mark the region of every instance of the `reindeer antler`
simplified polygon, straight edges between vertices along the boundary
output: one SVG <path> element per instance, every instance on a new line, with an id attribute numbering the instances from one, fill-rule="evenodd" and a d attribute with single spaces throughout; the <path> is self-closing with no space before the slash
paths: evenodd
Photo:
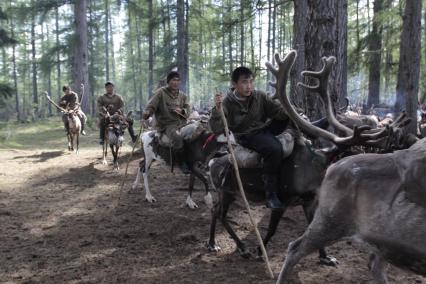
<path id="1" fill-rule="evenodd" d="M 362 144 L 372 137 L 363 133 L 371 128 L 368 126 L 363 126 L 356 128 L 346 137 L 339 137 L 334 134 L 313 125 L 304 119 L 300 117 L 290 102 L 286 94 L 286 84 L 288 80 L 288 75 L 297 55 L 297 51 L 293 50 L 287 54 L 283 60 L 282 60 L 278 54 L 275 54 L 275 60 L 279 68 L 275 68 L 271 63 L 267 62 L 266 66 L 275 77 L 277 81 L 270 83 L 272 87 L 276 88 L 276 94 L 278 95 L 279 99 L 291 120 L 304 131 L 313 136 L 318 137 L 322 137 L 338 145 L 347 145 Z M 308 89 L 319 91 L 320 89 L 324 89 L 320 92 L 326 94 L 326 84 L 324 84 L 325 76 L 324 76 L 330 69 L 333 62 L 332 58 L 323 62 L 327 63 L 320 72 L 309 72 L 307 73 L 324 81 L 316 86 L 307 86 Z"/>
<path id="2" fill-rule="evenodd" d="M 67 113 L 67 110 L 61 107 L 54 102 L 48 94 L 47 90 L 46 92 L 45 90 L 44 94 L 49 102 L 53 105 L 59 110 L 65 113 Z"/>
<path id="3" fill-rule="evenodd" d="M 327 118 L 330 124 L 347 135 L 353 135 L 353 130 L 340 123 L 335 116 L 332 102 L 331 97 L 328 91 L 328 81 L 331 70 L 337 59 L 333 56 L 328 57 L 323 57 L 322 60 L 323 66 L 321 70 L 317 72 L 313 71 L 303 71 L 301 76 L 307 76 L 312 77 L 318 79 L 318 84 L 311 86 L 301 83 L 297 85 L 312 91 L 319 94 L 319 95 L 326 107 Z"/>

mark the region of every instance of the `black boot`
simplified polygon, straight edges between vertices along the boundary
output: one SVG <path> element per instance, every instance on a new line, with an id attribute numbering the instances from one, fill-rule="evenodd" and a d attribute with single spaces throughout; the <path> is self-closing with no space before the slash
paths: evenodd
<path id="1" fill-rule="evenodd" d="M 190 174 L 191 172 L 187 163 L 186 162 L 184 151 L 183 149 L 174 149 L 174 154 L 175 162 L 177 162 L 178 166 L 182 172 L 182 173 L 186 174 Z"/>
<path id="2" fill-rule="evenodd" d="M 81 119 L 81 129 L 80 133 L 84 136 L 86 135 L 86 133 L 84 129 L 85 125 L 84 121 Z"/>
<path id="3" fill-rule="evenodd" d="M 128 131 L 131 137 L 133 143 L 135 143 L 137 139 L 137 137 L 134 133 L 133 124 L 129 124 Z"/>
<path id="4" fill-rule="evenodd" d="M 277 192 L 279 188 L 278 183 L 278 178 L 274 175 L 268 174 L 264 176 L 265 187 L 266 199 L 266 206 L 271 209 L 283 209 L 284 207 L 278 197 Z"/>

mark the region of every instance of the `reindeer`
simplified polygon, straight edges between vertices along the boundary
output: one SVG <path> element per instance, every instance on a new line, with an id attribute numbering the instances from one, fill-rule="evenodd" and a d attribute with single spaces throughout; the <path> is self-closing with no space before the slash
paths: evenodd
<path id="1" fill-rule="evenodd" d="M 278 195 L 286 208 L 279 210 L 272 210 L 267 233 L 263 240 L 265 247 L 274 234 L 280 220 L 286 209 L 291 206 L 302 205 L 308 222 L 312 220 L 315 207 L 315 194 L 320 185 L 327 167 L 342 153 L 350 153 L 350 147 L 356 145 L 380 145 L 390 133 L 389 129 L 372 130 L 367 126 L 356 127 L 352 130 L 339 123 L 334 114 L 330 96 L 327 91 L 327 83 L 328 77 L 335 60 L 334 58 L 323 59 L 324 67 L 320 72 L 304 72 L 303 75 L 310 76 L 318 79 L 320 83 L 316 86 L 301 85 L 308 89 L 319 93 L 327 108 L 327 120 L 335 128 L 346 134 L 343 138 L 336 135 L 312 124 L 300 116 L 290 102 L 286 94 L 286 84 L 290 69 L 296 57 L 296 52 L 292 51 L 282 60 L 277 54 L 275 59 L 280 68 L 276 69 L 270 64 L 266 64 L 268 68 L 278 80 L 272 86 L 276 88 L 278 97 L 293 123 L 305 133 L 313 137 L 321 137 L 330 141 L 338 146 L 331 150 L 314 149 L 309 142 L 300 135 L 295 140 L 294 148 L 290 156 L 286 158 L 280 170 L 281 174 L 280 185 L 281 191 Z M 207 246 L 209 251 L 216 251 L 220 250 L 215 241 L 216 219 L 219 219 L 236 244 L 239 252 L 244 258 L 251 255 L 243 243 L 238 237 L 226 219 L 228 209 L 235 197 L 237 190 L 231 173 L 226 170 L 231 167 L 227 155 L 210 161 L 210 174 L 213 185 L 219 189 L 219 199 L 212 211 L 212 218 L 210 228 L 210 238 Z M 245 190 L 248 194 L 248 198 L 252 200 L 261 200 L 265 193 L 255 190 L 262 185 L 258 183 L 261 179 L 258 168 L 248 168 L 240 169 Z M 320 262 L 327 265 L 335 265 L 337 260 L 327 255 L 323 247 L 318 247 L 319 251 Z M 258 257 L 262 253 L 258 247 Z"/>
<path id="2" fill-rule="evenodd" d="M 204 200 L 208 207 L 212 206 L 212 200 L 207 179 L 204 176 L 204 168 L 207 161 L 217 154 L 217 150 L 223 146 L 226 141 L 223 135 L 217 137 L 209 131 L 202 121 L 188 124 L 181 129 L 181 134 L 184 138 L 184 155 L 190 171 L 188 195 L 185 202 L 188 207 L 192 209 L 199 208 L 192 198 L 192 193 L 196 177 L 203 183 L 205 190 Z M 156 160 L 166 164 L 171 165 L 173 171 L 173 160 L 170 147 L 165 136 L 160 136 L 156 130 L 141 133 L 141 141 L 144 151 L 144 159 L 140 162 L 135 180 L 131 189 L 136 189 L 139 185 L 142 174 L 146 193 L 145 198 L 148 202 L 152 203 L 156 201 L 151 192 L 149 184 L 149 172 L 151 164 Z"/>
<path id="3" fill-rule="evenodd" d="M 104 114 L 105 112 L 104 121 L 105 125 L 106 123 L 105 132 L 105 139 L 103 145 L 103 159 L 102 163 L 106 165 L 108 164 L 106 160 L 108 144 L 111 150 L 113 157 L 113 167 L 115 170 L 119 170 L 118 156 L 120 148 L 124 140 L 123 136 L 125 131 L 129 124 L 123 114 L 119 111 L 113 114 L 109 112 L 110 108 L 107 110 L 104 106 Z M 132 112 L 131 111 L 127 114 L 127 118 L 131 116 Z"/>
<path id="4" fill-rule="evenodd" d="M 401 268 L 426 276 L 426 179 L 424 175 L 426 168 L 426 137 L 407 149 L 388 154 L 370 154 L 360 155 L 344 158 L 329 168 L 319 190 L 318 207 L 312 222 L 302 236 L 288 245 L 288 253 L 278 279 L 277 283 L 290 283 L 289 278 L 293 268 L 301 259 L 317 249 L 333 244 L 343 238 L 352 238 L 363 243 L 368 244 L 371 252 L 369 267 L 377 283 L 388 283 L 385 271 L 387 261 Z"/>
<path id="5" fill-rule="evenodd" d="M 77 155 L 79 152 L 79 137 L 81 130 L 81 122 L 78 116 L 78 112 L 79 104 L 77 103 L 75 109 L 70 109 L 68 104 L 65 109 L 56 104 L 50 97 L 46 91 L 45 95 L 49 102 L 55 106 L 59 110 L 64 114 L 64 124 L 65 122 L 67 132 L 68 148 L 69 151 L 75 151 Z M 74 149 L 74 145 L 77 147 Z"/>

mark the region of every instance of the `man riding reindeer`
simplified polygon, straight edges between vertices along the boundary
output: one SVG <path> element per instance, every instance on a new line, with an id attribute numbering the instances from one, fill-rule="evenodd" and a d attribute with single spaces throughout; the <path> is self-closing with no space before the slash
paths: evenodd
<path id="1" fill-rule="evenodd" d="M 215 106 L 212 110 L 210 121 L 210 127 L 214 133 L 222 133 L 224 130 L 219 111 L 220 104 L 222 104 L 224 112 L 231 130 L 236 138 L 238 143 L 245 147 L 253 150 L 259 153 L 262 157 L 264 162 L 263 173 L 264 187 L 266 194 L 266 207 L 273 209 L 281 209 L 283 206 L 277 195 L 279 182 L 279 171 L 281 168 L 283 154 L 282 145 L 275 136 L 283 132 L 288 123 L 288 117 L 282 106 L 265 93 L 254 89 L 254 76 L 251 70 L 245 67 L 237 67 L 232 74 L 232 85 L 234 85 L 223 100 L 220 94 L 215 94 Z"/>
<path id="2" fill-rule="evenodd" d="M 87 118 L 83 111 L 81 109 L 79 103 L 79 99 L 77 93 L 76 93 L 72 91 L 70 86 L 66 85 L 64 85 L 62 89 L 64 93 L 64 95 L 60 98 L 59 102 L 59 106 L 65 109 L 70 109 L 72 110 L 77 109 L 77 115 L 79 118 L 81 122 L 81 133 L 82 135 L 86 135 L 84 128 Z M 62 119 L 64 123 L 65 130 L 68 134 L 69 131 L 68 116 L 65 112 L 62 116 Z"/>
<path id="3" fill-rule="evenodd" d="M 100 144 L 102 145 L 104 144 L 106 123 L 105 116 L 105 110 L 108 110 L 109 115 L 113 115 L 116 113 L 123 115 L 124 101 L 121 95 L 116 93 L 114 87 L 114 83 L 110 81 L 105 83 L 105 87 L 106 93 L 98 98 L 97 100 L 98 116 L 99 120 L 100 136 Z M 137 137 L 134 133 L 133 125 L 133 121 L 130 117 L 126 117 L 128 125 L 128 130 L 131 137 L 133 143 L 137 142 L 136 141 Z"/>
<path id="4" fill-rule="evenodd" d="M 184 157 L 184 142 L 182 137 L 179 132 L 180 128 L 186 125 L 188 116 L 190 115 L 190 107 L 186 95 L 178 89 L 181 83 L 179 72 L 171 71 L 167 76 L 167 86 L 162 87 L 157 90 L 149 101 L 143 113 L 143 120 L 147 120 L 150 116 L 155 115 L 157 132 L 165 134 L 171 141 L 174 157 L 183 173 L 189 173 L 189 169 Z"/>

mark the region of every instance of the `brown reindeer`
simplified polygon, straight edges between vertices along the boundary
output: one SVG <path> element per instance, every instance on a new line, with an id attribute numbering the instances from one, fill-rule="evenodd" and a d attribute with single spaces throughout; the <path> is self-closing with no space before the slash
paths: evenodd
<path id="1" fill-rule="evenodd" d="M 56 104 L 50 97 L 46 91 L 45 93 L 46 97 L 50 103 L 51 103 L 59 110 L 64 114 L 63 117 L 64 124 L 67 132 L 68 148 L 69 151 L 75 151 L 77 155 L 79 152 L 79 137 L 81 130 L 81 122 L 78 116 L 79 104 L 77 103 L 75 109 L 70 109 L 68 104 L 65 109 Z M 76 146 L 74 150 L 74 145 Z"/>

